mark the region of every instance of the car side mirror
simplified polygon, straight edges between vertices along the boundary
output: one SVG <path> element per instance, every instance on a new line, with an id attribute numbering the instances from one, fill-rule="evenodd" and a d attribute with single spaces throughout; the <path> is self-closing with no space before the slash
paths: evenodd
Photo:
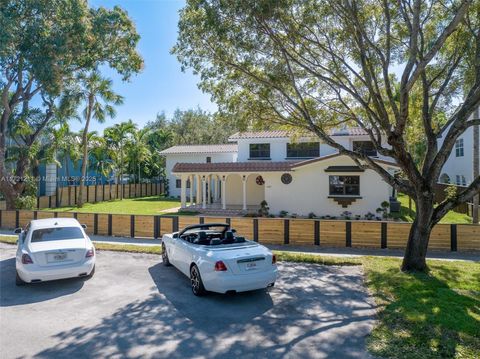
<path id="1" fill-rule="evenodd" d="M 81 226 L 83 229 L 87 229 L 87 225 L 85 224 L 81 224 Z"/>
<path id="2" fill-rule="evenodd" d="M 174 233 L 173 234 L 173 238 L 175 238 L 175 239 L 179 237 L 178 232 Z"/>
<path id="3" fill-rule="evenodd" d="M 15 228 L 14 233 L 15 234 L 21 234 L 23 230 L 22 229 L 20 226 L 19 228 Z"/>

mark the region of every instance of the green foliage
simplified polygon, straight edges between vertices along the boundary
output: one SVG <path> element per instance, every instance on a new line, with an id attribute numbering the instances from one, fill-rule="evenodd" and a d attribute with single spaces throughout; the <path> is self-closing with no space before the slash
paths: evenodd
<path id="1" fill-rule="evenodd" d="M 260 204 L 260 209 L 258 211 L 259 216 L 264 217 L 268 217 L 269 215 L 269 208 L 268 204 L 264 199 Z"/>
<path id="2" fill-rule="evenodd" d="M 15 201 L 15 208 L 18 209 L 23 209 L 32 210 L 36 208 L 37 202 L 37 196 L 33 195 L 22 195 L 24 196 L 17 197 Z"/>

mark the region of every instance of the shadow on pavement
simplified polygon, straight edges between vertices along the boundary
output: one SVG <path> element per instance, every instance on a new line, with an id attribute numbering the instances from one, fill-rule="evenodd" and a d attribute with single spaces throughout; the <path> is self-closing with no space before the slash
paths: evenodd
<path id="1" fill-rule="evenodd" d="M 69 295 L 81 289 L 84 284 L 85 278 L 77 278 L 29 284 L 20 287 L 15 285 L 15 258 L 9 258 L 0 261 L 0 307 L 6 307 L 41 302 L 53 299 L 59 297 Z"/>
<path id="2" fill-rule="evenodd" d="M 34 355 L 39 358 L 92 357 L 139 357 L 174 358 L 205 357 L 240 358 L 326 357 L 359 358 L 369 357 L 365 350 L 365 338 L 373 324 L 375 309 L 363 286 L 363 278 L 356 268 L 343 269 L 311 265 L 284 265 L 277 286 L 269 291 L 258 291 L 229 295 L 211 294 L 203 298 L 194 297 L 190 290 L 189 280 L 174 268 L 156 264 L 148 268 L 154 291 L 145 298 L 134 301 L 118 309 L 111 315 L 103 317 L 100 323 L 90 326 L 81 326 L 54 335 L 59 344 Z"/>

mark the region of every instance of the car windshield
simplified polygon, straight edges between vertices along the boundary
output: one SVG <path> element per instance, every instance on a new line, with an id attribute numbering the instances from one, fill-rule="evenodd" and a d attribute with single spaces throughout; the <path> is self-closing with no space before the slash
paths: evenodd
<path id="1" fill-rule="evenodd" d="M 34 230 L 32 234 L 31 242 L 44 242 L 49 241 L 68 240 L 82 238 L 84 237 L 82 230 L 78 227 L 57 227 L 53 228 L 46 228 Z"/>

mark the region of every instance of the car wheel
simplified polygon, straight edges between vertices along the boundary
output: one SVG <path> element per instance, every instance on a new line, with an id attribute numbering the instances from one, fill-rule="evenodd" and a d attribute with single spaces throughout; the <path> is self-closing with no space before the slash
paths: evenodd
<path id="1" fill-rule="evenodd" d="M 206 292 L 201 278 L 199 268 L 195 265 L 193 265 L 190 270 L 190 274 L 191 286 L 193 294 L 197 296 L 203 296 Z"/>
<path id="2" fill-rule="evenodd" d="M 167 251 L 166 247 L 164 243 L 162 243 L 162 261 L 165 266 L 171 266 L 171 264 L 169 260 Z"/>
<path id="3" fill-rule="evenodd" d="M 16 286 L 23 286 L 27 283 L 21 279 L 17 271 L 16 273 L 16 278 L 15 282 Z"/>

